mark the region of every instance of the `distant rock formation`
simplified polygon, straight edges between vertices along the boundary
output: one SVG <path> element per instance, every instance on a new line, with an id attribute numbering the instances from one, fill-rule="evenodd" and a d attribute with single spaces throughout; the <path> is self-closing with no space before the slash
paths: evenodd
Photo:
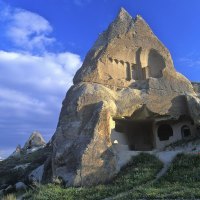
<path id="1" fill-rule="evenodd" d="M 30 187 L 30 188 L 35 187 L 38 183 L 41 183 L 43 178 L 46 180 L 50 180 L 51 164 L 50 160 L 52 152 L 52 148 L 50 144 L 46 144 L 46 143 L 42 136 L 38 131 L 34 131 L 29 138 L 22 149 L 20 145 L 18 145 L 15 151 L 7 158 L 0 163 L 0 200 L 3 195 L 7 195 L 8 193 L 12 193 L 18 191 L 23 191 Z M 46 171 L 44 171 L 44 166 L 45 168 Z"/>
<path id="2" fill-rule="evenodd" d="M 69 90 L 64 100 L 56 131 L 52 139 L 53 152 L 52 159 L 53 179 L 62 179 L 66 186 L 72 186 L 91 185 L 110 180 L 120 169 L 122 163 L 126 163 L 127 156 L 134 150 L 142 151 L 146 150 L 161 149 L 175 141 L 194 136 L 199 133 L 200 115 L 200 100 L 195 92 L 191 83 L 188 79 L 175 70 L 170 53 L 166 47 L 161 43 L 141 16 L 137 16 L 134 20 L 122 7 L 117 17 L 111 24 L 106 31 L 101 34 L 87 55 L 81 68 L 79 69 L 74 78 L 74 84 Z"/>
<path id="3" fill-rule="evenodd" d="M 22 150 L 21 145 L 19 145 L 15 148 L 17 149 L 9 156 L 12 157 L 19 157 L 21 154 Z"/>
<path id="4" fill-rule="evenodd" d="M 34 131 L 29 138 L 25 144 L 23 148 L 24 150 L 43 147 L 47 144 L 46 143 L 40 132 L 36 131 Z"/>
<path id="5" fill-rule="evenodd" d="M 35 131 L 30 135 L 29 139 L 26 142 L 23 148 L 21 148 L 21 145 L 19 145 L 17 146 L 15 151 L 9 156 L 11 157 L 20 157 L 22 153 L 30 153 L 39 149 L 45 147 L 46 143 L 40 132 L 36 131 Z"/>

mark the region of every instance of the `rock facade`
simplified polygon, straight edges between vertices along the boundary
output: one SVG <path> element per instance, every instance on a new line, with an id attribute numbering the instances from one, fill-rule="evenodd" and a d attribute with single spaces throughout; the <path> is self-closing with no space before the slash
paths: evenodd
<path id="1" fill-rule="evenodd" d="M 111 24 L 106 31 L 101 34 L 87 55 L 82 66 L 77 72 L 74 78 L 74 84 L 67 93 L 63 103 L 56 131 L 52 139 L 53 152 L 52 159 L 52 171 L 54 180 L 61 179 L 68 186 L 76 186 L 91 185 L 109 181 L 120 169 L 119 160 L 120 158 L 119 153 L 116 149 L 116 142 L 120 141 L 119 133 L 124 131 L 122 129 L 132 129 L 131 120 L 137 129 L 141 129 L 143 123 L 145 123 L 145 127 L 156 127 L 158 122 L 162 125 L 163 121 L 167 121 L 172 124 L 188 120 L 198 124 L 200 108 L 197 96 L 190 81 L 175 70 L 170 53 L 166 47 L 161 43 L 141 16 L 137 16 L 134 20 L 124 9 L 121 9 L 116 19 Z M 156 128 L 152 130 L 152 148 L 157 148 L 159 144 L 156 138 Z M 138 146 L 134 142 L 137 138 L 139 144 L 141 141 L 138 135 L 133 142 L 135 146 Z M 112 138 L 113 133 L 117 137 L 119 136 L 118 140 Z M 150 147 L 143 145 L 144 149 Z M 162 143 L 163 146 L 168 143 Z"/>

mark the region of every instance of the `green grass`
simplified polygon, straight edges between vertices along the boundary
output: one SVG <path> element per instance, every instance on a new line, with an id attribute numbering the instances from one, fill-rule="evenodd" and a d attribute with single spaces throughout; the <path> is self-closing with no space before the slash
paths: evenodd
<path id="1" fill-rule="evenodd" d="M 142 153 L 134 158 L 132 160 L 128 165 L 124 167 L 121 171 L 113 180 L 113 181 L 105 185 L 99 185 L 95 187 L 87 188 L 69 188 L 65 189 L 58 186 L 52 184 L 46 185 L 41 187 L 35 191 L 29 191 L 26 196 L 26 199 L 43 200 L 61 200 L 59 199 L 66 200 L 79 200 L 77 199 L 86 200 L 97 200 L 101 199 L 118 194 L 118 193 L 127 191 L 138 185 L 146 183 L 154 178 L 158 171 L 162 168 L 162 164 L 155 156 L 147 154 Z"/>
<path id="2" fill-rule="evenodd" d="M 149 180 L 153 180 L 155 178 L 155 174 L 160 170 L 162 166 L 161 162 L 157 160 L 154 156 L 145 154 L 141 154 L 134 158 L 118 175 L 112 182 L 106 185 L 100 185 L 95 187 L 89 188 L 71 188 L 65 189 L 55 185 L 49 184 L 51 185 L 41 186 L 37 191 L 28 191 L 26 199 L 39 200 L 55 200 L 59 199 L 68 200 L 73 200 L 77 199 L 86 200 L 96 200 L 103 199 L 110 196 L 114 196 L 122 192 L 128 192 L 127 195 L 117 199 L 125 200 L 140 199 L 200 199 L 200 155 L 189 155 L 181 154 L 176 157 L 166 174 L 162 177 L 156 182 L 153 183 Z"/>
<path id="3" fill-rule="evenodd" d="M 179 154 L 173 162 L 171 166 L 165 176 L 162 177 L 159 181 L 144 188 L 141 187 L 126 196 L 126 199 L 137 199 L 141 198 L 150 199 L 186 199 L 199 199 L 200 197 L 200 155 L 189 155 Z"/>
<path id="4" fill-rule="evenodd" d="M 200 199 L 200 155 L 191 155 L 179 154 L 174 160 L 166 174 L 162 177 L 156 182 L 152 182 L 152 181 L 157 173 L 162 167 L 162 163 L 158 159 L 152 155 L 143 153 L 133 158 L 131 162 L 121 170 L 121 171 L 110 183 L 103 185 L 99 185 L 94 187 L 86 188 L 69 188 L 65 189 L 57 185 L 50 184 L 46 185 L 42 185 L 35 190 L 31 190 L 26 193 L 25 199 L 38 200 L 80 200 L 98 200 L 103 199 L 107 197 L 115 196 L 123 192 L 128 192 L 125 196 L 117 198 L 121 200 L 144 199 Z"/>

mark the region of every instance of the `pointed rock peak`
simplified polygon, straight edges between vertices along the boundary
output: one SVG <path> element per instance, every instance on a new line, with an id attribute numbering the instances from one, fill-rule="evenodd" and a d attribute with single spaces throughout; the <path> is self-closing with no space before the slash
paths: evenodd
<path id="1" fill-rule="evenodd" d="M 122 7 L 121 7 L 118 14 L 117 18 L 124 20 L 125 19 L 132 19 L 132 16 Z"/>
<path id="2" fill-rule="evenodd" d="M 146 21 L 143 19 L 141 15 L 137 15 L 134 20 L 136 22 L 141 21 L 148 25 Z"/>
<path id="3" fill-rule="evenodd" d="M 150 26 L 148 24 L 142 17 L 143 16 L 137 15 L 134 20 L 134 24 L 138 27 L 139 27 L 139 29 L 146 32 L 150 32 L 153 33 L 153 31 L 152 31 Z"/>
<path id="4" fill-rule="evenodd" d="M 134 20 L 134 23 L 141 23 L 149 27 L 150 28 L 147 22 L 143 19 L 141 15 L 137 15 Z"/>
<path id="5" fill-rule="evenodd" d="M 25 149 L 29 148 L 30 149 L 34 147 L 37 147 L 44 146 L 46 143 L 40 132 L 36 131 L 34 131 L 29 138 L 25 144 L 23 148 Z"/>

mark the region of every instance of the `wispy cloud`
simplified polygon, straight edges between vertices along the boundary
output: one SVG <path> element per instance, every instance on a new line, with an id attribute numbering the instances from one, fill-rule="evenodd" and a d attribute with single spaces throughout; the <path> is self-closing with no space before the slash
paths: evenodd
<path id="1" fill-rule="evenodd" d="M 187 67 L 200 68 L 200 53 L 194 52 L 192 52 L 190 53 L 184 57 L 180 58 L 178 61 L 183 65 Z"/>
<path id="2" fill-rule="evenodd" d="M 0 112 L 0 117 L 5 118 L 4 113 L 6 110 L 12 112 L 12 117 L 27 116 L 33 115 L 34 113 L 41 117 L 47 116 L 53 113 L 60 108 L 61 100 L 65 93 L 72 83 L 72 79 L 76 70 L 80 67 L 82 63 L 80 58 L 78 55 L 67 52 L 56 54 L 51 53 L 40 56 L 34 56 L 34 55 L 11 52 L 0 51 Z"/>
<path id="3" fill-rule="evenodd" d="M 43 51 L 50 45 L 55 42 L 55 38 L 51 37 L 50 35 L 53 30 L 53 29 L 49 22 L 43 17 L 35 13 L 25 10 L 17 8 L 13 8 L 7 5 L 3 7 L 0 12 L 1 19 L 0 20 L 6 27 L 6 31 L 5 33 L 6 35 L 16 46 L 25 50 L 38 50 Z"/>
<path id="4" fill-rule="evenodd" d="M 0 149 L 0 160 L 3 159 L 7 158 L 10 154 L 11 156 L 11 153 L 13 153 L 15 149 L 11 147 L 7 147 L 9 148 Z"/>
<path id="5" fill-rule="evenodd" d="M 72 78 L 76 71 L 81 65 L 82 63 L 81 59 L 79 55 L 68 52 L 54 53 L 47 53 L 40 56 L 36 56 L 29 53 L 22 53 L 12 52 L 0 51 L 0 79 L 2 83 L 15 87 L 18 85 L 23 85 L 33 90 L 45 90 L 53 94 L 56 94 L 66 89 L 67 82 L 71 82 Z M 4 75 L 7 74 L 7 76 Z"/>
<path id="6" fill-rule="evenodd" d="M 48 20 L 36 13 L 21 9 L 11 7 L 0 0 L 0 27 L 1 31 L 0 38 L 0 45 L 4 40 L 3 35 L 14 48 L 7 50 L 0 48 L 0 133 L 0 157 L 4 157 L 11 153 L 18 143 L 23 144 L 33 130 L 39 130 L 47 140 L 52 135 L 55 129 L 63 99 L 66 92 L 71 85 L 73 76 L 82 63 L 80 56 L 76 54 L 67 51 L 61 52 L 57 52 L 49 51 L 49 45 L 56 46 L 58 41 L 51 36 L 53 28 Z"/>

